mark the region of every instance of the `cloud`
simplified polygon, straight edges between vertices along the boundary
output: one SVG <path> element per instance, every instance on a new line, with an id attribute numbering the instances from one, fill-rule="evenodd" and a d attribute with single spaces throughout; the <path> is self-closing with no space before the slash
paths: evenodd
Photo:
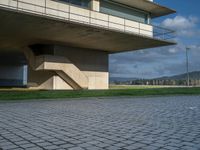
<path id="1" fill-rule="evenodd" d="M 167 51 L 169 51 L 169 53 L 176 53 L 178 49 L 176 48 L 171 48 Z"/>
<path id="2" fill-rule="evenodd" d="M 192 49 L 196 49 L 196 50 L 200 51 L 200 45 L 189 45 L 188 47 Z"/>
<path id="3" fill-rule="evenodd" d="M 191 17 L 189 17 L 177 16 L 173 18 L 168 18 L 164 20 L 161 24 L 162 25 L 166 27 L 180 30 L 185 29 L 187 29 L 195 27 L 197 22 L 198 22 L 198 18 L 194 17 L 189 16 Z"/>
<path id="4" fill-rule="evenodd" d="M 200 30 L 197 28 L 198 26 L 199 19 L 197 17 L 191 16 L 187 17 L 181 16 L 177 16 L 173 18 L 168 18 L 164 20 L 161 24 L 161 26 L 168 28 L 170 28 L 176 30 L 178 35 L 180 36 L 193 37 L 193 36 L 200 35 Z"/>

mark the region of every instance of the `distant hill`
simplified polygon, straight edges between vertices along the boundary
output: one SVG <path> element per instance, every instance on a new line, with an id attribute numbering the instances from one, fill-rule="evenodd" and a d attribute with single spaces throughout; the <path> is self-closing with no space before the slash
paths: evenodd
<path id="1" fill-rule="evenodd" d="M 157 78 L 154 79 L 161 80 L 185 80 L 187 78 L 187 74 L 185 73 L 183 74 L 181 74 L 172 76 L 168 76 Z M 195 72 L 190 72 L 189 75 L 190 75 L 190 79 L 200 79 L 200 71 L 193 71 Z"/>
<path id="2" fill-rule="evenodd" d="M 109 78 L 110 82 L 111 83 L 116 82 L 120 82 L 131 81 L 139 79 L 137 78 L 130 78 L 116 77 L 111 77 Z"/>
<path id="3" fill-rule="evenodd" d="M 171 76 L 167 76 L 156 78 L 153 79 L 155 80 L 185 80 L 187 78 L 187 74 L 185 73 L 183 74 L 182 74 Z M 139 80 L 139 78 L 133 78 L 135 77 L 131 78 L 115 77 L 110 77 L 110 83 L 117 82 L 124 82 L 128 81 Z M 195 72 L 190 72 L 189 75 L 190 75 L 190 79 L 200 79 L 200 71 L 193 71 Z"/>

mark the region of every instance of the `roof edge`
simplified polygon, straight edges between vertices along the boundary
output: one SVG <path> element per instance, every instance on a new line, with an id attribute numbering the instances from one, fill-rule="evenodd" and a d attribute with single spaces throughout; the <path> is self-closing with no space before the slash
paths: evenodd
<path id="1" fill-rule="evenodd" d="M 125 5 L 129 7 L 131 7 L 139 9 L 143 11 L 145 11 L 150 13 L 152 18 L 154 18 L 163 16 L 176 13 L 176 10 L 169 8 L 165 6 L 163 6 L 159 4 L 149 0 L 109 0 L 111 1 Z"/>

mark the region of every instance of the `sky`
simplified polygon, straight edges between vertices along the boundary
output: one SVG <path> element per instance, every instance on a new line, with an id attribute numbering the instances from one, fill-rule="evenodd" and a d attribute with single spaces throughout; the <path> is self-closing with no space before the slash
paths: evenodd
<path id="1" fill-rule="evenodd" d="M 158 48 L 148 49 L 128 52 L 110 55 L 109 68 L 110 73 L 110 77 L 116 77 L 139 78 L 154 78 L 164 76 L 170 76 L 185 73 L 186 71 L 186 57 L 185 48 L 190 46 L 189 55 L 189 71 L 200 71 L 200 7 L 200 0 L 154 0 L 154 2 L 158 3 L 176 10 L 178 12 L 175 14 L 166 16 L 153 20 L 152 24 L 163 26 L 170 29 L 176 30 L 176 39 L 177 45 Z"/>

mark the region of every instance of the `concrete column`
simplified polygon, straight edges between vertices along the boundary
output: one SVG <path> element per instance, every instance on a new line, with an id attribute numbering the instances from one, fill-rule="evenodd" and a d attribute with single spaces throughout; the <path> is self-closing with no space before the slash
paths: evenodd
<path id="1" fill-rule="evenodd" d="M 100 9 L 100 0 L 91 0 L 90 4 L 91 8 L 91 10 L 96 11 L 98 11 L 99 13 Z"/>
<path id="2" fill-rule="evenodd" d="M 147 24 L 151 24 L 151 17 L 148 13 L 147 18 Z"/>

